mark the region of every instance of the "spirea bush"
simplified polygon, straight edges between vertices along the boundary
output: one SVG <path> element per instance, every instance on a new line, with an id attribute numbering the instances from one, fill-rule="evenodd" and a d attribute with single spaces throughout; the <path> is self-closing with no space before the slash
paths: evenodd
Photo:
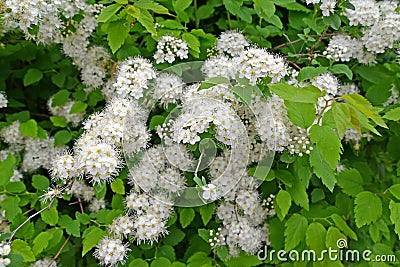
<path id="1" fill-rule="evenodd" d="M 398 1 L 354 0 L 88 0 L 71 1 L 67 0 L 2 0 L 0 26 L 0 205 L 0 266 L 174 266 L 398 266 L 400 262 L 400 99 L 400 9 Z"/>

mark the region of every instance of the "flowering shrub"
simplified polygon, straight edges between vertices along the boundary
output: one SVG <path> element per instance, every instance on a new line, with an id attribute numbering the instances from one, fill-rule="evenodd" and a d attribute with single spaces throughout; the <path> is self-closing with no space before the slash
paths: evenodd
<path id="1" fill-rule="evenodd" d="M 201 0 L 29 1 L 2 0 L 1 6 L 0 147 L 0 266 L 285 266 L 375 266 L 377 262 L 363 259 L 323 258 L 305 261 L 293 255 L 286 259 L 260 256 L 262 251 L 297 251 L 312 250 L 321 255 L 330 249 L 370 250 L 372 256 L 391 256 L 388 264 L 399 265 L 400 211 L 400 135 L 399 72 L 400 8 L 397 1 L 321 0 L 252 0 Z"/>

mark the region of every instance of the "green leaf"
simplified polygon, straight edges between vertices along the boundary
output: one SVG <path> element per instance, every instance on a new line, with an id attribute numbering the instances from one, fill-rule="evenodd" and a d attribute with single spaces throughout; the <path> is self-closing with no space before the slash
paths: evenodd
<path id="1" fill-rule="evenodd" d="M 270 17 L 273 15 L 274 15 L 276 9 L 274 4 L 273 1 L 269 0 L 254 0 L 254 5 L 258 7 L 269 17 Z"/>
<path id="2" fill-rule="evenodd" d="M 15 160 L 11 153 L 9 153 L 7 157 L 4 161 L 0 162 L 0 186 L 3 186 L 9 183 L 10 178 L 12 177 L 14 172 L 14 168 Z"/>
<path id="3" fill-rule="evenodd" d="M 46 210 L 41 213 L 41 217 L 44 222 L 52 226 L 54 226 L 57 224 L 58 220 L 58 211 L 56 207 L 56 206 L 53 205 L 51 208 Z"/>
<path id="4" fill-rule="evenodd" d="M 335 14 L 333 14 L 328 17 L 323 17 L 323 19 L 326 25 L 331 26 L 333 29 L 338 30 L 341 24 L 341 20 L 339 15 Z"/>
<path id="5" fill-rule="evenodd" d="M 119 194 L 124 195 L 125 193 L 125 189 L 123 181 L 119 178 L 117 178 L 110 184 L 112 185 L 110 185 L 113 192 Z"/>
<path id="6" fill-rule="evenodd" d="M 38 133 L 38 127 L 37 123 L 34 119 L 30 119 L 30 120 L 20 124 L 19 130 L 21 134 L 22 135 L 32 137 L 34 138 L 37 137 Z"/>
<path id="7" fill-rule="evenodd" d="M 340 103 L 334 102 L 332 105 L 332 114 L 335 125 L 338 132 L 339 137 L 342 138 L 346 130 L 349 126 L 351 122 L 351 118 L 350 109 L 348 105 L 344 103 Z"/>
<path id="8" fill-rule="evenodd" d="M 349 195 L 354 197 L 361 192 L 364 191 L 363 184 L 364 183 L 363 179 L 361 175 L 357 169 L 348 169 L 341 171 L 337 177 L 337 181 L 338 185 L 342 188 L 343 192 Z"/>
<path id="9" fill-rule="evenodd" d="M 290 195 L 287 191 L 283 190 L 280 190 L 276 196 L 274 203 L 274 204 L 278 218 L 282 221 L 284 219 L 288 212 L 291 206 L 291 202 L 292 200 Z"/>
<path id="10" fill-rule="evenodd" d="M 63 105 L 64 104 L 69 101 L 70 92 L 66 90 L 61 90 L 57 92 L 53 97 L 51 105 L 52 107 L 59 106 Z"/>
<path id="11" fill-rule="evenodd" d="M 25 74 L 23 78 L 23 84 L 24 86 L 28 86 L 33 84 L 39 81 L 43 78 L 43 72 L 38 69 L 34 68 L 30 68 Z"/>
<path id="12" fill-rule="evenodd" d="M 336 64 L 329 68 L 329 71 L 335 74 L 345 74 L 349 80 L 352 80 L 353 76 L 352 70 L 346 65 L 344 64 Z"/>
<path id="13" fill-rule="evenodd" d="M 118 11 L 122 6 L 119 4 L 112 4 L 104 8 L 100 14 L 97 19 L 97 22 L 106 22 L 110 20 Z"/>
<path id="14" fill-rule="evenodd" d="M 93 227 L 85 236 L 84 234 L 83 243 L 82 256 L 83 256 L 88 252 L 95 246 L 96 246 L 99 241 L 106 235 L 106 232 L 101 229 L 97 227 Z"/>
<path id="15" fill-rule="evenodd" d="M 215 209 L 215 203 L 209 203 L 209 204 L 201 206 L 199 210 L 204 226 L 206 226 L 211 219 L 214 213 Z"/>
<path id="16" fill-rule="evenodd" d="M 71 235 L 76 237 L 80 237 L 80 225 L 79 221 L 75 220 L 74 220 L 66 226 L 66 232 Z"/>
<path id="17" fill-rule="evenodd" d="M 311 199 L 312 203 L 315 203 L 324 199 L 326 198 L 325 193 L 323 189 L 319 188 L 315 188 L 311 193 Z"/>
<path id="18" fill-rule="evenodd" d="M 285 251 L 288 251 L 293 249 L 305 238 L 304 234 L 306 231 L 308 227 L 308 223 L 307 219 L 303 216 L 299 214 L 293 214 L 288 220 L 285 224 L 285 230 L 284 234 L 285 238 Z"/>
<path id="19" fill-rule="evenodd" d="M 308 247 L 318 253 L 325 249 L 325 244 L 326 232 L 327 232 L 325 228 L 322 224 L 317 222 L 313 222 L 308 226 L 306 231 L 305 233 L 306 239 L 306 243 Z"/>
<path id="20" fill-rule="evenodd" d="M 194 57 L 197 58 L 199 57 L 200 49 L 200 42 L 198 38 L 194 35 L 190 33 L 184 33 L 182 34 L 182 38 L 188 45 L 190 50 L 190 54 Z"/>
<path id="21" fill-rule="evenodd" d="M 187 8 L 189 7 L 192 2 L 192 0 L 175 0 L 177 1 L 173 1 L 173 6 L 175 11 L 180 10 L 178 11 L 183 11 Z"/>
<path id="22" fill-rule="evenodd" d="M 113 54 L 124 44 L 126 38 L 129 34 L 130 28 L 126 21 L 127 20 L 121 20 L 111 21 L 106 28 L 107 38 L 107 40 Z M 143 12 L 141 12 L 141 16 L 139 18 L 139 22 L 144 26 L 140 18 L 141 17 Z"/>
<path id="23" fill-rule="evenodd" d="M 199 90 L 207 89 L 219 84 L 230 84 L 230 80 L 228 78 L 224 77 L 212 77 L 207 79 L 203 82 L 202 82 L 198 89 Z"/>
<path id="24" fill-rule="evenodd" d="M 317 145 L 316 146 L 318 152 L 320 152 L 324 159 L 332 169 L 335 169 L 339 161 L 342 147 L 341 143 L 336 133 L 330 127 L 326 126 L 313 125 L 310 130 L 310 140 Z"/>
<path id="25" fill-rule="evenodd" d="M 303 184 L 300 180 L 296 179 L 293 184 L 292 187 L 288 187 L 285 189 L 289 192 L 294 203 L 302 207 L 306 210 L 309 210 L 309 201 L 305 186 Z"/>
<path id="26" fill-rule="evenodd" d="M 188 267 L 206 266 L 208 265 L 206 264 L 211 264 L 211 260 L 205 252 L 199 251 L 200 252 L 195 252 L 194 254 L 190 256 L 187 262 L 188 262 Z"/>
<path id="27" fill-rule="evenodd" d="M 262 261 L 255 255 L 248 255 L 243 253 L 237 257 L 234 257 L 225 262 L 226 266 L 229 267 L 243 267 L 260 266 L 261 263 L 262 265 Z M 201 265 L 203 266 L 212 267 L 210 266 L 214 266 L 210 264 L 208 265 Z M 192 266 L 195 267 L 197 266 Z"/>
<path id="28" fill-rule="evenodd" d="M 52 116 L 51 115 L 50 120 L 53 124 L 54 126 L 59 127 L 66 127 L 67 125 L 67 121 L 65 117 L 56 116 Z"/>
<path id="29" fill-rule="evenodd" d="M 310 164 L 313 168 L 313 170 L 317 177 L 319 177 L 325 186 L 332 192 L 336 181 L 333 170 L 331 168 L 318 151 L 314 150 L 312 150 L 310 154 Z"/>
<path id="30" fill-rule="evenodd" d="M 77 101 L 75 102 L 74 102 L 71 108 L 69 113 L 72 114 L 78 113 L 85 112 L 85 111 L 87 107 L 89 105 L 81 101 Z"/>
<path id="31" fill-rule="evenodd" d="M 102 90 L 97 89 L 90 92 L 88 96 L 88 100 L 87 102 L 89 106 L 93 107 L 97 105 L 97 103 L 105 99 L 104 98 L 104 97 L 101 91 Z"/>
<path id="32" fill-rule="evenodd" d="M 5 212 L 5 215 L 8 220 L 12 221 L 17 214 L 21 214 L 22 212 L 18 205 L 20 201 L 20 198 L 15 196 L 7 196 L 2 202 L 2 210 L 6 211 Z"/>
<path id="33" fill-rule="evenodd" d="M 134 5 L 137 7 L 151 10 L 156 13 L 161 14 L 169 14 L 169 12 L 167 8 L 151 0 L 138 0 L 140 1 L 136 1 Z"/>
<path id="34" fill-rule="evenodd" d="M 333 226 L 329 226 L 328 230 L 326 235 L 325 244 L 327 248 L 338 249 L 338 240 L 342 239 L 346 241 L 346 245 L 347 243 L 347 239 L 339 230 L 339 229 Z"/>
<path id="35" fill-rule="evenodd" d="M 159 125 L 162 125 L 164 123 L 165 119 L 165 117 L 161 115 L 154 115 L 153 117 L 152 115 L 149 125 L 149 129 L 152 130 L 157 129 L 155 128 Z"/>
<path id="36" fill-rule="evenodd" d="M 355 221 L 358 228 L 362 227 L 364 225 L 368 225 L 375 222 L 382 214 L 382 204 L 380 198 L 371 192 L 367 191 L 363 191 L 358 194 L 355 199 L 355 206 L 354 210 L 355 214 Z"/>
<path id="37" fill-rule="evenodd" d="M 318 100 L 319 97 L 323 96 L 324 93 L 314 86 L 309 86 L 302 88 L 298 88 L 294 86 L 282 83 L 277 83 L 279 84 L 268 85 L 269 89 L 285 100 L 290 101 L 304 103 L 311 103 L 316 104 Z"/>
<path id="38" fill-rule="evenodd" d="M 46 232 L 42 232 L 37 235 L 33 241 L 33 244 L 32 251 L 35 256 L 39 255 L 48 245 L 49 241 L 51 240 L 53 236 L 54 235 L 47 231 Z"/>
<path id="39" fill-rule="evenodd" d="M 42 175 L 33 175 L 32 178 L 32 186 L 38 190 L 38 191 L 42 191 L 48 189 L 50 184 L 49 179 L 46 177 Z"/>
<path id="40" fill-rule="evenodd" d="M 346 95 L 342 96 L 342 98 L 348 101 L 348 102 L 362 113 L 366 115 L 367 117 L 371 119 L 378 125 L 384 128 L 387 128 L 387 126 L 383 120 L 378 113 L 377 109 L 371 105 L 371 103 L 366 99 L 362 96 L 358 94 L 349 94 L 351 95 Z"/>
<path id="41" fill-rule="evenodd" d="M 129 264 L 129 267 L 147 267 L 149 266 L 147 262 L 144 260 L 140 258 L 135 258 L 137 259 L 133 259 Z"/>
<path id="42" fill-rule="evenodd" d="M 89 215 L 85 214 L 86 213 L 81 213 L 77 211 L 75 213 L 76 220 L 77 219 L 81 224 L 86 225 L 90 223 L 90 219 Z"/>
<path id="43" fill-rule="evenodd" d="M 177 228 L 173 228 L 169 229 L 169 234 L 164 238 L 163 243 L 166 244 L 173 246 L 175 246 L 181 242 L 184 238 L 185 237 L 185 233 L 179 229 Z"/>
<path id="44" fill-rule="evenodd" d="M 394 196 L 399 200 L 400 200 L 400 184 L 394 184 L 396 185 L 392 185 L 389 189 L 390 193 Z"/>
<path id="45" fill-rule="evenodd" d="M 382 80 L 382 81 L 378 83 L 368 87 L 365 96 L 373 105 L 380 105 L 386 102 L 392 95 L 392 90 L 393 82 L 389 80 Z"/>
<path id="46" fill-rule="evenodd" d="M 24 183 L 22 182 L 11 182 L 6 185 L 6 191 L 10 193 L 21 193 L 26 191 L 26 188 Z"/>
<path id="47" fill-rule="evenodd" d="M 151 262 L 150 267 L 169 267 L 171 264 L 170 260 L 164 257 L 160 257 L 155 259 Z"/>
<path id="48" fill-rule="evenodd" d="M 140 9 L 140 14 L 138 20 L 146 29 L 147 31 L 153 35 L 157 34 L 156 33 L 154 21 L 152 15 L 145 9 Z M 128 30 L 127 34 L 127 36 L 129 32 Z"/>
<path id="49" fill-rule="evenodd" d="M 315 105 L 310 103 L 302 103 L 289 101 L 285 100 L 285 105 L 287 109 L 287 114 L 292 123 L 297 126 L 304 128 L 307 128 L 312 125 L 316 117 L 316 112 Z"/>
<path id="50" fill-rule="evenodd" d="M 176 258 L 175 252 L 173 247 L 169 245 L 161 245 L 158 250 L 156 250 L 155 256 L 157 257 L 155 258 L 163 257 L 167 258 L 171 261 L 174 261 Z"/>
<path id="51" fill-rule="evenodd" d="M 326 67 L 318 67 L 306 66 L 308 67 L 303 67 L 299 72 L 298 77 L 297 75 L 297 80 L 301 82 L 302 81 L 307 80 L 320 75 L 326 72 L 329 69 Z"/>
<path id="52" fill-rule="evenodd" d="M 394 201 L 390 201 L 389 207 L 390 211 L 390 219 L 393 224 L 394 224 L 395 228 L 394 230 L 399 237 L 400 239 L 400 203 L 395 203 Z"/>
<path id="53" fill-rule="evenodd" d="M 71 133 L 67 130 L 59 130 L 54 136 L 54 145 L 56 146 L 60 146 L 66 144 L 71 141 L 72 137 Z"/>
<path id="54" fill-rule="evenodd" d="M 400 119 L 400 107 L 396 107 L 396 108 L 390 110 L 382 117 L 385 119 L 395 121 L 399 121 Z"/>
<path id="55" fill-rule="evenodd" d="M 337 227 L 346 235 L 354 240 L 358 240 L 358 238 L 356 234 L 348 225 L 342 217 L 337 214 L 332 214 L 331 217 Z"/>
<path id="56" fill-rule="evenodd" d="M 53 84 L 54 84 L 60 88 L 62 88 L 64 86 L 66 79 L 66 74 L 63 72 L 62 72 L 52 75 L 51 79 Z"/>
<path id="57" fill-rule="evenodd" d="M 19 239 L 17 239 L 13 241 L 11 245 L 11 250 L 10 254 L 17 254 L 21 255 L 24 259 L 25 262 L 30 262 L 35 261 L 35 256 L 32 251 L 27 242 Z"/>
<path id="58" fill-rule="evenodd" d="M 180 214 L 179 219 L 181 224 L 183 228 L 186 228 L 193 220 L 195 216 L 195 213 L 193 208 L 182 208 L 180 212 Z"/>

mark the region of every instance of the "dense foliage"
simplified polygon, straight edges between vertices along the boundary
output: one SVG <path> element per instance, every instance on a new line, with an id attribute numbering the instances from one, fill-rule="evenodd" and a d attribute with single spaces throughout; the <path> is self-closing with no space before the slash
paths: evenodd
<path id="1" fill-rule="evenodd" d="M 0 78 L 0 266 L 178 266 L 398 266 L 400 261 L 400 99 L 400 9 L 398 1 L 348 0 L 89 0 L 0 0 L 1 19 Z M 370 251 L 369 258 L 320 257 L 324 249 L 343 252 Z M 318 259 L 301 259 L 303 250 L 315 250 Z M 287 251 L 284 257 L 277 256 L 279 250 Z"/>

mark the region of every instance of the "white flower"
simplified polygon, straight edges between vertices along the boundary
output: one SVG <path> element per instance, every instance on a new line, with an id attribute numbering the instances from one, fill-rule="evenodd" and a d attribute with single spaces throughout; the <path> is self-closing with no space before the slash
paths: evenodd
<path id="1" fill-rule="evenodd" d="M 8 107 L 7 106 L 8 101 L 5 93 L 1 91 L 0 92 L 0 108 Z"/>
<path id="2" fill-rule="evenodd" d="M 206 185 L 202 187 L 203 192 L 202 197 L 203 199 L 207 200 L 209 199 L 214 201 L 215 200 L 218 198 L 217 187 L 213 184 L 206 184 Z"/>
<path id="3" fill-rule="evenodd" d="M 189 58 L 188 57 L 189 50 L 188 48 L 188 44 L 184 41 L 180 39 L 167 35 L 163 35 L 158 41 L 157 45 L 157 49 L 153 57 L 156 61 L 157 64 L 166 62 L 170 63 L 174 62 L 176 58 L 183 59 Z"/>

